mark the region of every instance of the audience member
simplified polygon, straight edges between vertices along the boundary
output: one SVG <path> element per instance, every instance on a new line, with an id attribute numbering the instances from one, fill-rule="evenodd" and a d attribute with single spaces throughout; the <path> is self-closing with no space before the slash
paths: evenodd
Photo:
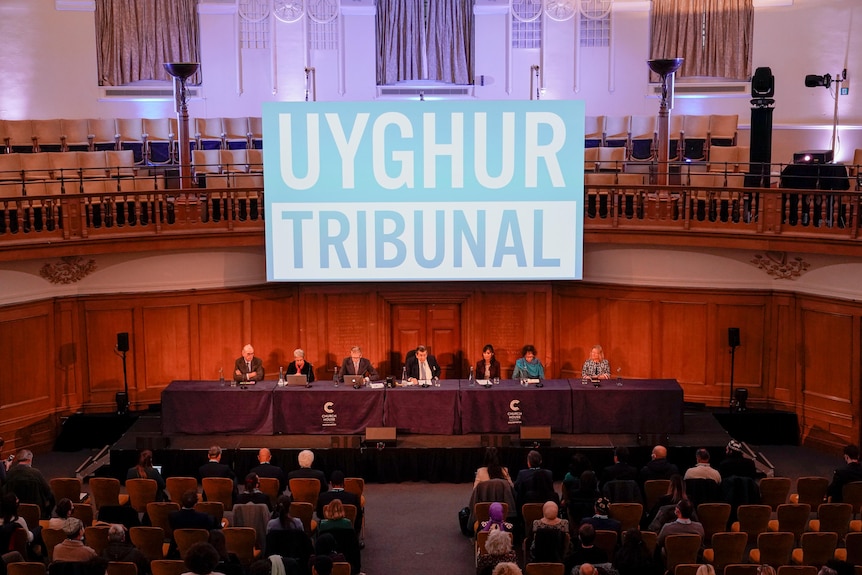
<path id="1" fill-rule="evenodd" d="M 144 479 L 152 479 L 157 483 L 156 500 L 160 502 L 169 500 L 165 492 L 166 485 L 164 479 L 158 470 L 153 467 L 153 454 L 151 450 L 146 449 L 140 452 L 138 464 L 127 471 L 126 480 L 139 478 Z"/>
<path id="2" fill-rule="evenodd" d="M 325 557 L 334 562 L 346 562 L 347 560 L 344 554 L 338 551 L 337 546 L 337 542 L 334 536 L 329 533 L 324 533 L 319 535 L 315 543 L 314 549 L 314 553 L 310 558 L 310 564 L 313 565 L 317 557 Z"/>
<path id="3" fill-rule="evenodd" d="M 323 471 L 311 467 L 314 461 L 314 453 L 309 450 L 302 450 L 298 455 L 298 462 L 301 468 L 288 472 L 288 483 L 290 479 L 299 478 L 312 478 L 317 479 L 320 483 L 320 493 L 324 493 L 327 489 L 327 481 Z"/>
<path id="4" fill-rule="evenodd" d="M 677 466 L 669 462 L 667 458 L 667 450 L 665 446 L 657 445 L 652 449 L 651 460 L 641 469 L 640 476 L 641 483 L 651 480 L 660 479 L 670 479 L 671 476 L 679 473 Z"/>
<path id="5" fill-rule="evenodd" d="M 62 529 L 67 518 L 72 516 L 74 506 L 71 500 L 67 498 L 63 498 L 56 504 L 55 511 L 56 517 L 51 517 L 48 521 L 47 527 L 53 529 Z"/>
<path id="6" fill-rule="evenodd" d="M 215 529 L 210 531 L 208 542 L 218 554 L 219 561 L 214 569 L 215 573 L 220 573 L 224 575 L 243 575 L 244 572 L 242 564 L 238 556 L 234 553 L 229 552 L 227 548 L 225 536 L 223 531 L 219 529 Z"/>
<path id="7" fill-rule="evenodd" d="M 492 502 L 489 507 L 489 520 L 481 522 L 481 531 L 501 530 L 509 533 L 512 529 L 512 524 L 505 521 L 503 504 L 497 502 Z"/>
<path id="8" fill-rule="evenodd" d="M 579 489 L 580 477 L 584 471 L 589 471 L 593 470 L 592 464 L 585 454 L 577 452 L 573 455 L 567 472 L 563 479 L 564 493 L 570 492 Z"/>
<path id="9" fill-rule="evenodd" d="M 757 575 L 776 575 L 776 571 L 775 568 L 767 564 L 763 564 L 757 567 Z"/>
<path id="10" fill-rule="evenodd" d="M 710 462 L 710 454 L 708 450 L 701 448 L 696 451 L 696 465 L 688 469 L 684 476 L 684 480 L 693 479 L 710 479 L 720 485 L 722 478 L 718 470 L 711 467 Z"/>
<path id="11" fill-rule="evenodd" d="M 539 535 L 539 531 L 544 531 L 551 530 L 567 534 L 569 533 L 569 520 L 558 518 L 559 508 L 555 501 L 546 501 L 542 508 L 543 515 L 541 519 L 534 520 L 532 525 L 533 541 L 531 546 L 530 553 L 534 560 L 539 561 L 547 561 L 543 553 L 541 540 L 543 537 Z M 567 550 L 562 549 L 562 553 L 561 558 L 565 556 Z M 554 542 L 554 537 L 549 539 Z"/>
<path id="12" fill-rule="evenodd" d="M 505 479 L 511 485 L 513 484 L 508 469 L 500 464 L 498 450 L 495 446 L 490 446 L 485 449 L 483 465 L 476 470 L 474 482 L 474 488 L 480 483 L 494 478 Z"/>
<path id="13" fill-rule="evenodd" d="M 323 533 L 338 529 L 353 529 L 352 523 L 345 515 L 343 504 L 339 499 L 334 499 L 323 508 L 324 514 L 324 518 L 320 523 L 318 529 L 318 533 Z"/>
<path id="14" fill-rule="evenodd" d="M 222 451 L 218 445 L 212 445 L 208 452 L 208 462 L 203 465 L 199 468 L 198 476 L 201 481 L 205 478 L 213 477 L 218 478 L 229 478 L 234 482 L 233 497 L 233 501 L 236 501 L 237 491 L 236 482 L 237 484 L 237 478 L 234 472 L 228 465 L 221 463 Z M 202 494 L 204 500 L 207 500 L 207 496 L 204 490 Z"/>
<path id="15" fill-rule="evenodd" d="M 190 546 L 183 560 L 188 571 L 196 575 L 208 575 L 214 571 L 219 562 L 219 556 L 217 551 L 209 542 L 197 542 Z"/>
<path id="16" fill-rule="evenodd" d="M 524 575 L 516 562 L 503 562 L 496 565 L 491 575 Z"/>
<path id="17" fill-rule="evenodd" d="M 856 481 L 862 481 L 862 466 L 859 461 L 859 447 L 853 444 L 849 444 L 843 448 L 843 454 L 845 465 L 835 470 L 830 484 L 827 491 L 830 501 L 835 503 L 843 501 L 843 487 L 848 483 Z"/>
<path id="18" fill-rule="evenodd" d="M 29 449 L 22 449 L 17 453 L 14 464 L 8 471 L 2 487 L 4 494 L 15 493 L 20 503 L 28 503 L 37 505 L 41 510 L 41 518 L 46 519 L 50 518 L 55 502 L 54 496 L 48 483 L 40 471 L 32 466 L 33 454 Z"/>
<path id="19" fill-rule="evenodd" d="M 334 470 L 330 477 L 330 490 L 319 495 L 317 505 L 317 514 L 319 518 L 324 516 L 323 510 L 325 506 L 335 499 L 339 500 L 344 504 L 354 505 L 357 509 L 357 513 L 355 521 L 355 528 L 357 532 L 361 530 L 363 510 L 361 506 L 361 500 L 359 495 L 345 490 L 344 485 L 344 473 L 339 470 Z"/>
<path id="20" fill-rule="evenodd" d="M 726 451 L 726 457 L 719 463 L 719 472 L 722 478 L 725 478 L 733 476 L 748 477 L 752 479 L 756 479 L 757 475 L 756 467 L 754 461 L 745 457 L 743 453 L 742 444 L 736 440 L 732 440 L 727 444 Z"/>
<path id="21" fill-rule="evenodd" d="M 613 455 L 614 464 L 603 469 L 601 475 L 601 484 L 603 485 L 608 482 L 616 480 L 637 480 L 638 472 L 636 468 L 628 464 L 629 452 L 628 448 L 624 446 L 617 446 L 614 450 L 614 457 Z"/>
<path id="22" fill-rule="evenodd" d="M 112 524 L 109 529 L 108 534 L 108 544 L 102 552 L 101 557 L 109 561 L 124 562 L 129 562 L 133 563 L 137 566 L 138 574 L 143 575 L 150 572 L 150 564 L 144 554 L 128 541 L 125 527 L 120 524 Z"/>
<path id="23" fill-rule="evenodd" d="M 312 575 L 331 575 L 333 568 L 333 561 L 329 557 L 323 556 L 315 556 L 312 565 Z"/>
<path id="24" fill-rule="evenodd" d="M 71 517 L 65 520 L 63 530 L 68 538 L 53 548 L 53 561 L 60 562 L 86 562 L 99 556 L 91 547 L 85 546 L 83 541 L 84 531 L 84 526 L 81 520 L 73 517 Z"/>
<path id="25" fill-rule="evenodd" d="M 19 516 L 18 511 L 19 502 L 17 496 L 13 493 L 8 493 L 1 498 L 0 503 L 0 526 L 8 527 L 7 532 L 11 531 L 15 529 L 14 524 L 25 530 L 27 533 L 28 544 L 32 544 L 34 540 L 34 527 L 37 531 L 40 526 L 28 526 L 25 519 Z M 0 552 L 12 551 L 10 549 L 2 549 Z"/>
<path id="26" fill-rule="evenodd" d="M 267 448 L 261 448 L 258 453 L 257 457 L 259 464 L 253 468 L 249 470 L 249 473 L 256 473 L 258 477 L 279 479 L 279 489 L 278 494 L 281 495 L 285 490 L 287 486 L 287 480 L 284 471 L 279 467 L 271 463 L 272 458 L 271 451 Z"/>
<path id="27" fill-rule="evenodd" d="M 315 381 L 315 377 L 312 364 L 305 360 L 305 351 L 299 348 L 294 350 L 294 361 L 290 362 L 288 365 L 286 373 L 289 375 L 305 375 L 308 383 L 311 383 Z"/>
<path id="28" fill-rule="evenodd" d="M 554 489 L 552 471 L 541 468 L 542 460 L 541 454 L 535 450 L 531 450 L 527 457 L 527 468 L 519 472 L 514 483 L 516 504 L 519 511 L 524 503 L 534 503 L 549 501 L 560 501 Z"/>
<path id="29" fill-rule="evenodd" d="M 682 499 L 675 507 L 676 520 L 665 524 L 661 529 L 657 538 L 657 544 L 658 548 L 663 548 L 666 537 L 670 535 L 687 534 L 697 534 L 704 537 L 704 530 L 702 524 L 692 521 L 693 505 L 686 499 Z"/>
<path id="30" fill-rule="evenodd" d="M 576 490 L 568 492 L 567 511 L 569 519 L 573 522 L 579 524 L 583 518 L 588 517 L 594 514 L 595 502 L 601 495 L 598 490 L 595 472 L 591 470 L 587 470 L 582 473 Z"/>
<path id="31" fill-rule="evenodd" d="M 655 570 L 655 564 L 649 551 L 644 543 L 642 534 L 640 530 L 635 527 L 626 531 L 623 536 L 621 544 L 614 557 L 613 561 L 613 565 L 620 575 L 651 575 Z"/>
<path id="32" fill-rule="evenodd" d="M 258 475 L 252 472 L 247 475 L 245 479 L 245 491 L 237 496 L 237 504 L 253 503 L 256 504 L 265 504 L 270 511 L 272 511 L 273 506 L 268 494 L 264 493 L 260 490 L 260 483 Z"/>
<path id="33" fill-rule="evenodd" d="M 578 545 L 576 549 L 566 561 L 567 571 L 570 571 L 577 566 L 585 564 L 602 564 L 609 563 L 610 559 L 605 550 L 599 548 L 594 545 L 596 535 L 596 531 L 591 524 L 582 524 L 578 529 L 577 535 L 578 539 Z"/>
<path id="34" fill-rule="evenodd" d="M 489 532 L 485 545 L 486 553 L 481 554 L 477 557 L 476 568 L 477 575 L 489 575 L 498 564 L 502 562 L 517 562 L 517 556 L 515 552 L 512 548 L 512 536 L 508 533 L 499 529 L 493 529 Z"/>
<path id="35" fill-rule="evenodd" d="M 183 494 L 181 498 L 181 509 L 170 513 L 168 518 L 171 529 L 191 528 L 212 530 L 218 527 L 215 520 L 212 516 L 202 512 L 197 511 L 193 508 L 197 502 L 197 492 L 190 489 Z"/>
<path id="36" fill-rule="evenodd" d="M 594 508 L 595 514 L 591 517 L 583 518 L 580 522 L 581 525 L 586 524 L 590 524 L 597 530 L 608 530 L 617 532 L 618 540 L 621 535 L 621 525 L 620 521 L 609 517 L 610 509 L 610 500 L 604 497 L 599 497 L 595 502 Z"/>
<path id="37" fill-rule="evenodd" d="M 278 500 L 275 511 L 275 517 L 268 522 L 266 529 L 267 533 L 274 530 L 299 530 L 303 532 L 304 528 L 300 519 L 291 516 L 290 511 L 290 507 L 292 500 L 289 495 L 283 495 Z"/>
<path id="38" fill-rule="evenodd" d="M 684 481 L 679 474 L 671 476 L 667 491 L 664 495 L 660 496 L 653 507 L 646 513 L 643 524 L 647 526 L 647 530 L 658 532 L 664 524 L 674 520 L 675 518 L 675 507 L 678 502 L 684 499 L 688 499 L 686 492 L 686 486 Z"/>
<path id="39" fill-rule="evenodd" d="M 254 356 L 254 349 L 251 344 L 247 344 L 242 348 L 241 357 L 236 359 L 233 379 L 237 382 L 244 383 L 261 381 L 264 379 L 265 373 L 262 360 Z"/>
<path id="40" fill-rule="evenodd" d="M 544 379 L 545 377 L 543 365 L 537 356 L 536 348 L 532 345 L 525 345 L 522 349 L 522 357 L 516 360 L 512 376 L 513 379 Z"/>
<path id="41" fill-rule="evenodd" d="M 708 564 L 701 564 L 697 569 L 695 575 L 716 575 L 715 569 L 712 565 Z"/>

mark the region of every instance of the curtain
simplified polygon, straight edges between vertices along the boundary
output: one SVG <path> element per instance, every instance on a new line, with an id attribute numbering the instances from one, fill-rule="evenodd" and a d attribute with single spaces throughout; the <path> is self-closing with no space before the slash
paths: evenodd
<path id="1" fill-rule="evenodd" d="M 170 80 L 163 67 L 164 62 L 200 62 L 197 6 L 198 0 L 96 0 L 95 18 L 96 22 L 97 60 L 100 85 L 122 85 L 142 80 Z M 197 83 L 194 76 L 191 83 Z"/>
<path id="2" fill-rule="evenodd" d="M 429 79 L 456 84 L 473 84 L 472 58 L 473 48 L 472 42 L 473 34 L 473 0 L 430 0 L 428 19 L 428 75 Z"/>
<path id="3" fill-rule="evenodd" d="M 384 85 L 406 80 L 416 80 L 426 78 L 422 47 L 425 42 L 423 0 L 377 0 L 377 85 Z"/>
<path id="4" fill-rule="evenodd" d="M 754 15 L 753 0 L 653 0 L 651 16 L 651 41 L 650 58 L 662 58 L 683 57 L 685 60 L 678 73 L 678 77 L 708 77 L 747 81 L 751 78 Z M 658 82 L 658 76 L 653 74 L 651 80 Z"/>

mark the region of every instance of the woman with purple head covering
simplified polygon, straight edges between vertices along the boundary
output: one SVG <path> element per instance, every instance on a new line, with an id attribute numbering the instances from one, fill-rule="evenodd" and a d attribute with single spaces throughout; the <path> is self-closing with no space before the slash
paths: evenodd
<path id="1" fill-rule="evenodd" d="M 482 522 L 482 531 L 489 531 L 496 528 L 505 531 L 511 531 L 512 527 L 512 524 L 505 521 L 502 504 L 498 502 L 492 502 L 489 507 L 489 520 Z"/>

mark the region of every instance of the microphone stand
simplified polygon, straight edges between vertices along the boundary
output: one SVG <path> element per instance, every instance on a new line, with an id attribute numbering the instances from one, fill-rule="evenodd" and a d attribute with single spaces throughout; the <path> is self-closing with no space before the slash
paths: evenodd
<path id="1" fill-rule="evenodd" d="M 730 391 L 729 412 L 731 413 L 735 412 L 736 404 L 734 397 L 734 373 L 735 353 L 736 345 L 732 345 L 734 346 L 730 346 L 731 362 L 730 371 Z"/>

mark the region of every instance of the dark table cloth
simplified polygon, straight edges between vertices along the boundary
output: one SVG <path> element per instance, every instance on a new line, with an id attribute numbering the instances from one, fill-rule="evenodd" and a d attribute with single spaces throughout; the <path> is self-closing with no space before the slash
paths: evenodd
<path id="1" fill-rule="evenodd" d="M 487 388 L 479 385 L 470 387 L 466 381 L 462 381 L 459 394 L 460 398 L 462 433 L 517 433 L 520 425 L 535 426 L 550 426 L 552 431 L 558 433 L 570 433 L 572 425 L 572 392 L 568 380 L 543 380 L 543 387 L 537 388 L 533 383 L 526 387 L 514 380 L 502 380 L 499 384 Z"/>
<path id="2" fill-rule="evenodd" d="M 423 434 L 441 434 L 448 435 L 460 433 L 460 422 L 458 401 L 459 387 L 459 380 L 440 380 L 440 387 L 423 387 L 415 386 L 387 389 L 384 405 L 384 424 L 388 427 L 396 427 L 399 432 Z"/>
<path id="3" fill-rule="evenodd" d="M 223 384 L 215 381 L 174 381 L 161 393 L 162 413 L 162 428 L 164 434 L 250 434 L 269 435 L 273 434 L 272 405 L 272 390 L 277 386 L 275 381 L 263 381 L 244 387 L 231 387 L 228 382 Z"/>
<path id="4" fill-rule="evenodd" d="M 599 389 L 590 384 L 582 385 L 581 380 L 571 379 L 570 383 L 572 388 L 572 433 L 645 433 L 654 434 L 683 432 L 683 391 L 675 379 L 650 380 L 642 379 L 624 379 L 621 387 L 616 385 L 616 379 L 601 380 Z"/>
<path id="5" fill-rule="evenodd" d="M 384 401 L 385 389 L 373 389 L 368 386 L 358 389 L 343 384 L 336 388 L 331 381 L 314 382 L 312 388 L 296 387 L 277 387 L 272 395 L 273 415 L 273 428 L 275 433 L 292 434 L 356 434 L 363 433 L 366 427 L 383 427 Z"/>

